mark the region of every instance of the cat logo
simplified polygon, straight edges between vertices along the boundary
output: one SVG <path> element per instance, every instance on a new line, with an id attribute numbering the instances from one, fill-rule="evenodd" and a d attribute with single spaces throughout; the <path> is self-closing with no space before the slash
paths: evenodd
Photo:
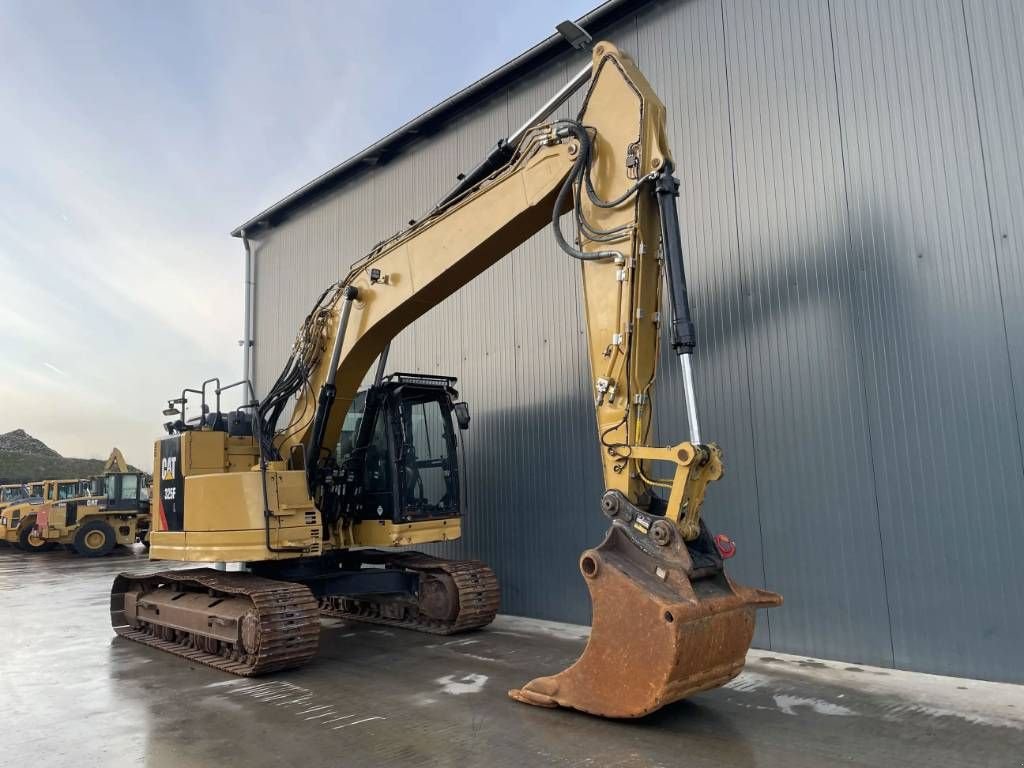
<path id="1" fill-rule="evenodd" d="M 161 481 L 173 481 L 175 478 L 175 473 L 177 457 L 161 458 Z"/>

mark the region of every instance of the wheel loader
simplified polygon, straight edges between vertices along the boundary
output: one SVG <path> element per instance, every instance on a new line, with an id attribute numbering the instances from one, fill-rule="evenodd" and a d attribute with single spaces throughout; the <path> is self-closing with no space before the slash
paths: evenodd
<path id="1" fill-rule="evenodd" d="M 561 252 L 581 263 L 596 434 L 606 491 L 593 508 L 610 523 L 604 542 L 583 552 L 578 565 L 593 600 L 593 628 L 583 656 L 570 668 L 526 683 L 509 694 L 519 702 L 620 718 L 640 717 L 676 700 L 725 683 L 741 671 L 752 638 L 756 609 L 781 604 L 777 594 L 736 584 L 723 567 L 733 548 L 725 536 L 712 536 L 701 515 L 706 486 L 723 475 L 722 451 L 700 435 L 691 363 L 696 337 L 690 316 L 676 203 L 678 187 L 665 129 L 665 108 L 633 61 L 609 42 L 598 42 L 590 63 L 518 130 L 498 143 L 427 215 L 373 249 L 323 292 L 305 319 L 284 368 L 264 397 L 226 415 L 207 403 L 207 383 L 169 401 L 168 415 L 183 414 L 186 404 L 202 398 L 200 418 L 168 422 L 154 455 L 154 513 L 150 558 L 200 563 L 243 562 L 244 573 L 211 568 L 116 577 L 111 594 L 112 627 L 123 637 L 233 674 L 255 675 L 296 667 L 316 654 L 322 613 L 441 634 L 477 629 L 491 621 L 499 606 L 499 584 L 486 564 L 394 549 L 457 539 L 462 529 L 458 432 L 470 426 L 469 407 L 458 397 L 455 378 L 408 374 L 383 375 L 389 343 L 400 331 L 547 226 Z M 663 334 L 680 358 L 690 438 L 668 446 L 652 445 L 653 388 Z M 587 85 L 583 107 L 575 120 L 548 118 L 570 95 Z M 569 214 L 574 237 L 561 232 L 563 215 Z M 376 360 L 373 385 L 359 391 Z"/>
<path id="2" fill-rule="evenodd" d="M 149 501 L 145 475 L 130 470 L 120 451 L 115 446 L 104 466 L 104 474 L 87 480 L 75 481 L 45 481 L 42 500 L 23 509 L 12 510 L 10 521 L 11 535 L 23 551 L 42 552 L 59 545 L 70 547 L 76 554 L 86 557 L 99 557 L 110 553 L 116 546 L 128 546 L 147 538 L 149 526 Z"/>

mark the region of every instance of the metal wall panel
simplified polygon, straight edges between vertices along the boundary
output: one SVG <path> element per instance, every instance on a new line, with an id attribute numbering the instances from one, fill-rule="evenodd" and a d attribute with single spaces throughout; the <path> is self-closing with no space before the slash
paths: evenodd
<path id="1" fill-rule="evenodd" d="M 772 642 L 802 652 L 875 663 L 892 663 L 876 511 L 870 506 L 871 473 L 856 341 L 849 332 L 851 305 L 840 144 L 826 6 L 816 0 L 796 1 L 725 3 L 726 66 L 729 79 L 740 275 L 748 275 L 745 307 L 752 424 L 767 583 L 788 597 L 786 606 L 772 617 Z"/>
<path id="2" fill-rule="evenodd" d="M 731 570 L 740 580 L 783 592 L 787 603 L 759 621 L 756 645 L 785 651 L 938 672 L 1024 681 L 1024 613 L 1011 591 L 1024 577 L 1015 546 L 1024 539 L 1020 417 L 1024 411 L 1024 233 L 1019 222 L 1024 203 L 1022 9 L 1014 0 L 925 0 L 903 3 L 800 0 L 662 0 L 598 34 L 634 54 L 669 108 L 670 138 L 683 190 L 680 206 L 700 344 L 697 371 L 703 432 L 723 445 L 728 473 L 709 493 L 705 516 L 740 543 Z M 581 550 L 598 542 L 606 526 L 596 506 L 601 490 L 578 269 L 543 232 L 414 324 L 394 342 L 389 368 L 454 374 L 474 416 L 466 441 L 468 516 L 463 540 L 437 550 L 489 560 L 503 581 L 505 612 L 581 622 L 589 620 L 589 601 L 575 562 Z M 259 393 L 268 387 L 314 297 L 372 245 L 419 215 L 500 137 L 506 135 L 583 63 L 572 51 L 395 158 L 367 171 L 256 242 L 256 380 Z M 659 375 L 657 440 L 685 438 L 680 375 L 666 343 Z M 580 106 L 577 96 L 562 111 L 567 116 Z"/>
<path id="3" fill-rule="evenodd" d="M 836 4 L 833 23 L 853 247 L 858 250 L 858 324 L 855 332 L 866 341 L 864 365 L 875 472 L 875 491 L 881 522 L 895 662 L 898 666 L 987 677 L 1024 674 L 1024 647 L 1019 641 L 1024 615 L 1012 592 L 1024 579 L 1024 568 L 1014 546 L 1023 540 L 1021 457 L 977 106 L 962 2 Z"/>
<path id="4" fill-rule="evenodd" d="M 997 274 L 1003 299 L 1002 316 L 1005 325 L 1016 399 L 1018 424 L 1024 422 L 1024 244 L 1024 110 L 1024 6 L 1016 0 L 969 0 L 964 6 L 974 90 L 980 127 Z"/>

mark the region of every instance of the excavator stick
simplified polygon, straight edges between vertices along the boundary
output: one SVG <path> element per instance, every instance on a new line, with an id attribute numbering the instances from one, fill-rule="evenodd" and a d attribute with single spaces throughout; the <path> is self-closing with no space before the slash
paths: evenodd
<path id="1" fill-rule="evenodd" d="M 633 61 L 604 41 L 594 47 L 593 80 L 579 120 L 593 136 L 576 129 L 583 159 L 575 185 L 574 216 L 578 226 L 579 251 L 559 245 L 583 262 L 591 363 L 606 488 L 601 507 L 613 523 L 602 545 L 584 552 L 579 563 L 593 603 L 592 633 L 581 659 L 560 674 L 536 679 L 509 694 L 519 702 L 548 707 L 563 706 L 606 717 L 629 718 L 644 716 L 669 703 L 728 682 L 742 670 L 753 636 L 756 608 L 780 605 L 780 595 L 735 584 L 724 571 L 723 554 L 699 517 L 706 487 L 723 475 L 719 446 L 702 440 L 698 421 L 692 362 L 697 337 L 690 311 L 677 205 L 679 189 L 665 135 L 665 108 Z M 652 417 L 649 394 L 655 379 L 663 316 L 673 351 L 679 357 L 690 441 L 666 448 L 647 443 Z M 673 464 L 673 477 L 651 477 L 650 462 Z M 667 500 L 653 493 L 655 487 L 667 489 Z M 668 313 L 659 303 L 661 293 L 668 297 Z M 622 301 L 608 301 L 618 291 Z"/>
<path id="2" fill-rule="evenodd" d="M 774 593 L 738 585 L 725 574 L 713 541 L 703 526 L 698 541 L 687 546 L 678 536 L 663 544 L 672 529 L 656 525 L 643 533 L 644 524 L 654 522 L 641 513 L 626 513 L 626 519 L 615 519 L 602 544 L 581 554 L 580 567 L 590 593 L 593 609 L 592 631 L 583 654 L 571 667 L 556 675 L 537 678 L 509 694 L 514 700 L 538 706 L 571 708 L 607 718 L 636 718 L 650 713 L 667 704 L 726 683 L 741 672 L 754 632 L 756 609 L 781 605 L 781 597 Z M 610 499 L 627 511 L 632 505 L 610 492 L 604 501 L 608 513 Z"/>

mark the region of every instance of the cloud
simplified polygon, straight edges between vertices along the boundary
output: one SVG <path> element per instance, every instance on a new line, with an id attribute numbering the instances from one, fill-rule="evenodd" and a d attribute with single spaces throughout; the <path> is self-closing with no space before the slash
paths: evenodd
<path id="1" fill-rule="evenodd" d="M 548 34 L 563 14 L 580 15 L 593 0 L 554 9 L 539 0 L 526 0 L 505 16 L 482 3 L 410 4 L 398 0 L 286 3 L 252 0 L 241 14 L 236 4 L 202 2 L 126 4 L 109 0 L 84 3 L 0 3 L 0 102 L 6 107 L 0 129 L 0 354 L 6 367 L 0 382 L 0 430 L 23 427 L 66 455 L 105 456 L 114 443 L 137 465 L 148 465 L 166 398 L 215 374 L 233 380 L 239 372 L 242 311 L 242 247 L 226 234 L 237 224 Z"/>
<path id="2" fill-rule="evenodd" d="M 65 372 L 56 366 L 48 362 L 43 362 L 43 365 L 63 377 L 66 377 L 67 375 Z"/>

